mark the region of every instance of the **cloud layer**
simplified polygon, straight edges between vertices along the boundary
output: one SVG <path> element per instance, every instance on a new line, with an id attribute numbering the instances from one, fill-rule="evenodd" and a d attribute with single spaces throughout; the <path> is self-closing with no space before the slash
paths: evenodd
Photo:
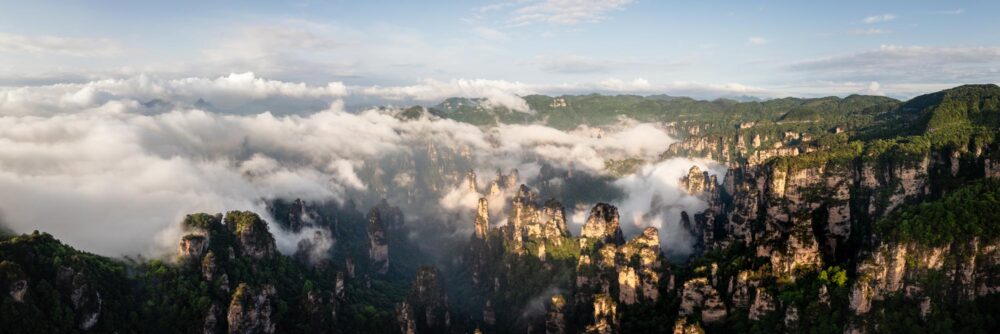
<path id="1" fill-rule="evenodd" d="M 99 38 L 82 38 L 44 35 L 33 36 L 5 33 L 0 32 L 0 53 L 9 52 L 15 53 L 22 52 L 38 55 L 51 54 L 64 55 L 78 57 L 101 57 L 118 55 L 123 50 L 119 44 L 109 39 Z"/>
<path id="2" fill-rule="evenodd" d="M 625 122 L 606 128 L 582 127 L 565 132 L 541 125 L 501 125 L 490 129 L 426 116 L 407 122 L 395 116 L 401 111 L 392 108 L 347 112 L 338 98 L 351 90 L 336 84 L 313 86 L 269 80 L 245 74 L 211 79 L 196 78 L 165 80 L 143 77 L 87 83 L 18 88 L 2 91 L 0 102 L 0 189 L 0 211 L 15 231 L 45 230 L 83 249 L 109 255 L 155 252 L 173 249 L 178 236 L 177 224 L 187 212 L 241 210 L 266 211 L 262 198 L 302 198 L 309 201 L 342 201 L 359 196 L 386 196 L 412 211 L 420 221 L 434 223 L 434 217 L 418 217 L 425 211 L 471 213 L 478 195 L 458 194 L 440 202 L 431 188 L 450 189 L 461 187 L 465 168 L 472 168 L 485 176 L 497 169 L 520 168 L 522 182 L 533 185 L 542 165 L 594 175 L 604 175 L 604 160 L 632 157 L 653 161 L 673 141 L 660 125 Z M 211 104 L 240 107 L 246 101 L 279 98 L 287 100 L 335 99 L 321 111 L 278 115 L 268 112 L 219 113 L 189 102 L 203 97 Z M 667 187 L 675 186 L 674 174 L 657 172 L 662 165 L 617 185 L 627 190 L 652 186 L 660 192 L 638 191 L 635 196 L 656 193 L 674 206 L 693 207 L 697 202 L 672 196 Z M 417 182 L 421 168 L 432 168 L 420 159 L 460 159 L 470 165 L 446 167 L 443 188 Z M 648 197 L 622 202 L 625 217 L 637 217 L 650 210 Z M 303 238 L 314 238 L 316 231 L 294 234 L 278 231 L 279 242 L 286 250 Z M 430 196 L 407 203 L 407 193 L 418 186 Z M 684 171 L 694 162 L 672 161 L 671 168 Z M 666 226 L 669 218 L 632 223 Z M 386 186 L 372 183 L 374 175 L 390 181 Z M 453 83 L 479 93 L 475 83 Z M 156 113 L 144 101 L 158 101 Z M 418 90 L 407 94 L 431 98 Z M 423 158 L 430 151 L 443 153 Z M 646 207 L 627 203 L 644 202 Z M 441 210 L 427 208 L 442 205 Z"/>
<path id="3" fill-rule="evenodd" d="M 854 80 L 869 81 L 873 80 L 912 81 L 929 83 L 954 82 L 995 82 L 1000 66 L 1000 47 L 938 47 L 883 45 L 876 49 L 807 60 L 790 65 L 790 69 L 836 80 Z"/>

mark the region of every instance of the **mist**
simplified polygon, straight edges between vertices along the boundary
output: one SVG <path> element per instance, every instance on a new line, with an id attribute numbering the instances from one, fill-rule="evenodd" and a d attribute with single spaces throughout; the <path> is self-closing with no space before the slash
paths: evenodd
<path id="1" fill-rule="evenodd" d="M 341 98 L 346 91 L 339 85 L 315 86 L 267 80 L 242 74 L 214 79 L 159 80 L 144 78 L 5 90 L 0 101 L 0 209 L 5 223 L 18 234 L 40 229 L 84 250 L 111 256 L 136 254 L 161 255 L 173 252 L 181 232 L 179 223 L 188 213 L 252 210 L 267 219 L 266 200 L 280 198 L 320 202 L 357 200 L 364 209 L 383 197 L 401 208 L 419 235 L 422 224 L 448 225 L 454 237 L 467 237 L 472 228 L 471 216 L 479 197 L 485 197 L 497 171 L 519 170 L 518 182 L 535 188 L 541 183 L 558 184 L 565 179 L 542 177 L 542 168 L 609 178 L 603 164 L 608 159 L 637 158 L 649 162 L 635 174 L 613 179 L 610 185 L 621 189 L 627 195 L 618 202 L 626 235 L 632 235 L 646 226 L 660 227 L 665 250 L 683 253 L 691 243 L 678 228 L 679 212 L 703 210 L 706 203 L 679 190 L 678 180 L 694 164 L 721 176 L 720 167 L 709 161 L 677 158 L 658 162 L 658 155 L 674 142 L 662 124 L 638 123 L 628 119 L 604 128 L 585 127 L 564 131 L 537 124 L 482 128 L 425 114 L 416 119 L 403 119 L 397 108 L 375 108 L 357 112 L 346 111 Z M 310 259 L 330 248 L 334 238 L 315 229 L 292 233 L 272 224 L 280 251 L 291 254 L 303 243 L 311 248 Z M 282 110 L 300 110 L 289 114 L 239 109 L 245 104 L 262 99 L 283 104 Z M 504 203 L 513 193 L 505 190 L 491 206 L 494 225 L 504 225 Z M 567 216 L 578 225 L 593 202 L 567 206 Z M 475 190 L 466 184 L 466 171 L 477 173 Z M 318 101 L 327 104 L 317 111 L 299 109 Z M 140 101 L 160 101 L 153 106 Z"/>

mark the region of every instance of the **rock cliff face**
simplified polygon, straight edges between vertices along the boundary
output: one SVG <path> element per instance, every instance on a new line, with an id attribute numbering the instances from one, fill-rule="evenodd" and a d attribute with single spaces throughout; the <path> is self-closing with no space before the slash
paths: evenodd
<path id="1" fill-rule="evenodd" d="M 788 275 L 801 268 L 817 268 L 826 263 L 846 260 L 852 257 L 859 242 L 871 242 L 871 232 L 868 226 L 874 221 L 892 212 L 902 204 L 916 202 L 929 195 L 929 176 L 933 167 L 926 158 L 913 160 L 909 163 L 883 164 L 862 160 L 833 163 L 808 163 L 799 158 L 781 158 L 768 160 L 758 165 L 747 163 L 738 165 L 728 171 L 722 189 L 712 190 L 713 182 L 705 182 L 708 177 L 695 167 L 681 181 L 683 188 L 706 199 L 711 207 L 704 212 L 696 213 L 690 229 L 704 249 L 724 248 L 737 244 L 753 247 L 758 256 L 769 256 L 775 275 Z M 859 232 L 858 239 L 851 240 L 853 232 Z"/>
<path id="2" fill-rule="evenodd" d="M 930 247 L 911 242 L 903 243 L 889 243 L 881 245 L 868 257 L 858 265 L 858 277 L 851 289 L 850 298 L 850 309 L 857 315 L 864 315 L 870 312 L 874 304 L 890 296 L 902 294 L 906 299 L 925 304 L 922 307 L 924 314 L 934 307 L 930 299 L 941 300 L 937 296 L 950 294 L 962 300 L 972 300 L 976 298 L 1000 292 L 1000 271 L 996 270 L 1000 262 L 1000 240 L 985 244 L 976 238 L 938 247 Z"/>
<path id="3" fill-rule="evenodd" d="M 274 239 L 268 230 L 267 223 L 254 213 L 233 211 L 224 216 L 203 214 L 189 215 L 182 224 L 186 233 L 178 246 L 180 273 L 196 273 L 194 279 L 207 286 L 212 296 L 225 297 L 226 301 L 213 301 L 202 318 L 199 331 L 206 333 L 273 333 L 279 330 L 275 315 L 278 311 L 279 286 L 256 277 L 256 273 L 276 268 L 278 259 Z M 299 304 L 302 308 L 302 317 L 308 321 L 307 327 L 313 330 L 328 330 L 334 326 L 338 307 L 343 297 L 344 272 L 334 272 L 336 281 L 330 289 L 318 289 L 309 283 Z M 327 271 L 326 266 L 311 261 L 306 262 Z M 301 221 L 303 227 L 316 227 L 313 222 Z M 298 212 L 309 209 L 302 207 Z M 297 212 L 293 217 L 299 217 Z"/>
<path id="4" fill-rule="evenodd" d="M 618 210 L 614 206 L 604 203 L 597 203 L 591 210 L 586 222 L 581 231 L 581 236 L 582 242 L 595 242 L 599 244 L 620 244 L 624 243 L 624 238 L 620 227 Z"/>
<path id="5" fill-rule="evenodd" d="M 586 327 L 586 332 L 591 333 L 608 334 L 618 332 L 618 315 L 617 311 L 618 307 L 616 303 L 612 297 L 606 294 L 599 294 L 594 296 L 593 303 L 593 315 L 594 323 Z"/>
<path id="6" fill-rule="evenodd" d="M 238 286 L 233 294 L 228 310 L 227 319 L 229 333 L 243 333 L 247 334 L 256 333 L 275 333 L 275 324 L 272 322 L 271 317 L 273 310 L 273 299 L 276 293 L 275 287 L 270 285 L 265 285 L 258 287 L 252 287 L 247 284 L 243 283 Z"/>
<path id="7" fill-rule="evenodd" d="M 178 251 L 178 255 L 181 260 L 200 259 L 207 249 L 208 241 L 206 236 L 197 234 L 187 234 L 181 239 Z"/>
<path id="8" fill-rule="evenodd" d="M 389 269 L 389 249 L 388 240 L 386 236 L 386 228 L 383 222 L 381 211 L 374 207 L 368 214 L 368 232 L 369 250 L 368 252 L 369 260 L 374 272 L 378 274 L 386 274 Z"/>
<path id="9" fill-rule="evenodd" d="M 474 234 L 476 238 L 481 239 L 486 239 L 490 228 L 489 213 L 489 207 L 488 202 L 486 198 L 479 198 L 474 224 L 474 228 L 475 230 Z"/>
<path id="10" fill-rule="evenodd" d="M 77 328 L 84 331 L 92 329 L 97 323 L 101 313 L 103 302 L 100 292 L 96 290 L 90 281 L 94 279 L 89 277 L 83 272 L 70 267 L 60 267 L 57 274 L 57 283 L 64 289 L 70 292 L 70 299 L 72 308 L 76 316 Z"/>
<path id="11" fill-rule="evenodd" d="M 684 283 L 681 294 L 681 301 L 678 316 L 681 317 L 689 316 L 699 312 L 703 323 L 713 323 L 724 319 L 727 314 L 727 309 L 725 304 L 717 290 L 712 286 L 707 278 L 702 277 L 690 280 Z"/>
<path id="12" fill-rule="evenodd" d="M 545 334 L 563 334 L 567 333 L 567 323 L 565 313 L 567 303 L 565 299 L 562 295 L 557 294 L 552 296 L 548 305 L 548 310 L 545 323 Z"/>
<path id="13" fill-rule="evenodd" d="M 551 200 L 542 205 L 538 203 L 537 194 L 525 185 L 521 185 L 512 200 L 508 217 L 509 224 L 503 227 L 506 238 L 516 252 L 521 253 L 525 252 L 524 245 L 526 241 L 533 241 L 540 246 L 535 252 L 539 258 L 544 258 L 546 253 L 544 246 L 547 242 L 556 245 L 561 245 L 563 238 L 569 235 L 566 224 L 564 210 L 559 201 Z"/>
<path id="14" fill-rule="evenodd" d="M 225 217 L 226 226 L 232 230 L 239 242 L 240 250 L 242 255 L 258 259 L 274 256 L 276 252 L 276 248 L 274 238 L 268 231 L 267 224 L 254 213 L 233 211 L 228 213 Z"/>
<path id="15" fill-rule="evenodd" d="M 410 292 L 404 301 L 396 307 L 396 320 L 401 333 L 441 333 L 448 332 L 451 325 L 451 318 L 448 306 L 448 300 L 438 271 L 430 267 L 423 267 L 417 274 Z"/>

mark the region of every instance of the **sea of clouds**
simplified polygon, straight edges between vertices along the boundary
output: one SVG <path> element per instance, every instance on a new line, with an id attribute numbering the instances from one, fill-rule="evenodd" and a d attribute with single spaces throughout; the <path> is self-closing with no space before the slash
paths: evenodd
<path id="1" fill-rule="evenodd" d="M 704 210 L 705 202 L 680 190 L 679 180 L 693 164 L 721 176 L 725 171 L 711 161 L 676 158 L 657 162 L 659 154 L 674 142 L 661 125 L 626 121 L 604 129 L 585 127 L 564 131 L 541 125 L 502 125 L 486 128 L 434 117 L 405 120 L 395 117 L 396 109 L 375 108 L 349 112 L 342 101 L 351 91 L 339 83 L 317 86 L 263 79 L 250 74 L 236 74 L 215 78 L 157 79 L 144 76 L 84 83 L 0 88 L 0 221 L 17 232 L 45 231 L 81 249 L 107 255 L 158 254 L 172 250 L 180 233 L 178 223 L 187 213 L 250 210 L 265 214 L 264 198 L 300 198 L 312 201 L 347 201 L 351 195 L 369 190 L 358 170 L 391 155 L 410 156 L 431 146 L 466 148 L 479 175 L 489 175 L 493 170 L 519 168 L 522 182 L 529 185 L 538 174 L 539 162 L 579 172 L 603 176 L 605 159 L 635 157 L 652 161 L 635 173 L 613 182 L 627 194 L 618 202 L 626 235 L 648 225 L 661 228 L 666 249 L 684 250 L 691 242 L 679 226 L 679 212 Z M 380 93 L 481 97 L 495 105 L 526 107 L 515 91 L 481 90 L 472 82 L 465 88 L 432 91 L 381 88 Z M 479 195 L 458 182 L 441 198 L 425 204 L 439 205 L 443 211 L 472 212 Z M 315 230 L 295 234 L 273 228 L 283 251 L 292 251 L 299 238 L 315 238 Z M 588 208 L 568 208 L 572 223 L 581 224 Z M 405 187 L 407 175 L 399 174 L 394 186 Z M 486 189 L 487 177 L 481 177 L 479 189 Z"/>

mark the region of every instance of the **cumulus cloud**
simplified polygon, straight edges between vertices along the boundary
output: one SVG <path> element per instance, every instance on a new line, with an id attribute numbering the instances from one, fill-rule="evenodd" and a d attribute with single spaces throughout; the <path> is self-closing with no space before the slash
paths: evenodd
<path id="1" fill-rule="evenodd" d="M 100 38 L 84 38 L 42 35 L 38 36 L 33 36 L 5 33 L 0 33 L 0 53 L 4 52 L 38 54 L 51 54 L 81 57 L 102 57 L 119 55 L 122 51 L 122 47 L 116 42 L 110 39 Z"/>
<path id="2" fill-rule="evenodd" d="M 862 18 L 862 22 L 869 24 L 892 21 L 897 17 L 893 14 L 887 13 L 885 14 L 868 16 L 863 19 Z"/>

